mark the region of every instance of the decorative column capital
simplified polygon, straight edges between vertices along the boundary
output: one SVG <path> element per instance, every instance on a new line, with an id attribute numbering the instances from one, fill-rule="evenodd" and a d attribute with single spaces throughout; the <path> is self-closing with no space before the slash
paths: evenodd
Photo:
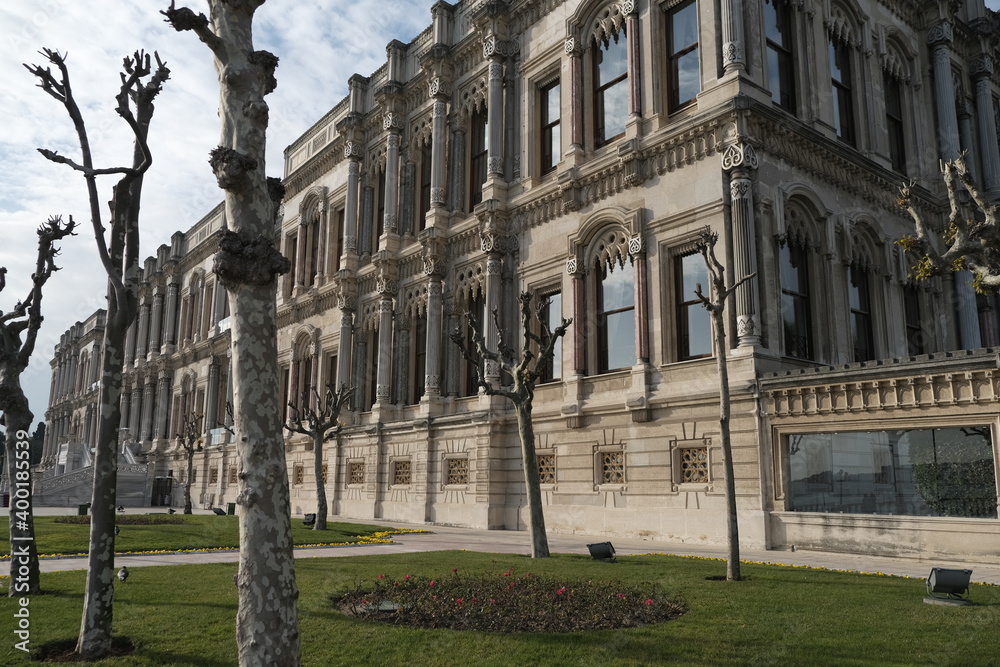
<path id="1" fill-rule="evenodd" d="M 583 269 L 583 263 L 576 257 L 570 257 L 566 263 L 566 273 L 576 278 L 582 278 L 584 272 Z"/>
<path id="2" fill-rule="evenodd" d="M 433 98 L 442 97 L 447 97 L 451 91 L 451 85 L 449 81 L 439 76 L 433 76 L 428 83 L 428 88 L 429 96 Z"/>
<path id="3" fill-rule="evenodd" d="M 363 150 L 360 143 L 352 141 L 347 141 L 344 145 L 344 158 L 352 161 L 352 166 L 356 167 L 357 163 L 356 161 L 361 159 L 363 155 Z"/>
<path id="4" fill-rule="evenodd" d="M 992 58 L 988 54 L 983 54 L 971 60 L 969 67 L 969 74 L 973 79 L 980 78 L 988 78 L 992 76 L 994 72 L 994 63 Z"/>
<path id="5" fill-rule="evenodd" d="M 403 127 L 403 120 L 401 114 L 393 112 L 390 112 L 383 115 L 383 130 L 401 130 Z M 396 135 L 393 132 L 390 137 Z M 398 144 L 398 136 L 397 138 L 397 146 Z"/>
<path id="6" fill-rule="evenodd" d="M 574 37 L 570 37 L 565 40 L 564 46 L 564 50 L 567 56 L 578 58 L 582 56 L 582 48 L 578 40 Z"/>
<path id="7" fill-rule="evenodd" d="M 928 29 L 927 41 L 929 46 L 934 47 L 943 45 L 950 46 L 953 40 L 953 29 L 951 23 L 947 21 L 942 21 Z"/>
<path id="8" fill-rule="evenodd" d="M 482 39 L 484 59 L 490 59 L 497 58 L 501 59 L 514 56 L 519 52 L 520 48 L 519 43 L 515 40 L 502 39 L 493 32 Z"/>
<path id="9" fill-rule="evenodd" d="M 741 141 L 731 145 L 723 152 L 722 159 L 722 166 L 723 170 L 728 171 L 739 168 L 756 169 L 758 165 L 758 160 L 753 146 Z"/>

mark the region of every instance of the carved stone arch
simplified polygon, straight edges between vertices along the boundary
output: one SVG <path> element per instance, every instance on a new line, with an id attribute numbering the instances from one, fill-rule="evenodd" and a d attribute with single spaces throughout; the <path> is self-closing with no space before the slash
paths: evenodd
<path id="1" fill-rule="evenodd" d="M 399 311 L 406 318 L 410 320 L 418 319 L 426 310 L 427 306 L 428 292 L 429 281 L 425 280 L 409 284 L 403 288 Z"/>
<path id="2" fill-rule="evenodd" d="M 326 186 L 313 186 L 308 190 L 299 207 L 299 212 L 300 220 L 307 224 L 311 224 L 319 219 L 319 215 L 322 209 L 326 206 L 327 190 Z"/>
<path id="3" fill-rule="evenodd" d="M 433 134 L 433 115 L 429 112 L 422 114 L 411 122 L 410 126 L 408 147 L 413 153 L 413 155 L 417 155 L 423 144 L 431 142 Z"/>
<path id="4" fill-rule="evenodd" d="M 301 324 L 296 330 L 293 336 L 292 354 L 293 360 L 299 360 L 303 359 L 307 356 L 313 356 L 312 352 L 315 348 L 312 346 L 317 346 L 320 332 L 317 328 L 312 325 L 306 324 Z"/>
<path id="5" fill-rule="evenodd" d="M 194 372 L 190 370 L 186 370 L 181 376 L 181 380 L 178 384 L 181 394 L 189 394 L 195 390 L 197 383 L 197 378 Z"/>
<path id="6" fill-rule="evenodd" d="M 872 274 L 888 276 L 885 254 L 885 245 L 879 236 L 876 223 L 866 215 L 849 218 L 846 228 L 842 230 L 843 250 L 842 259 L 846 265 L 853 266 Z"/>
<path id="7" fill-rule="evenodd" d="M 461 117 L 466 119 L 470 117 L 475 113 L 481 111 L 487 107 L 488 84 L 486 77 L 480 77 L 474 79 L 461 90 L 458 95 L 458 110 Z"/>
<path id="8" fill-rule="evenodd" d="M 642 208 L 630 209 L 617 206 L 610 206 L 594 212 L 582 221 L 577 233 L 569 238 L 569 253 L 571 258 L 581 262 L 584 272 L 592 268 L 599 259 L 610 266 L 613 262 L 623 266 L 627 259 L 630 263 L 635 255 L 644 250 Z"/>
<path id="9" fill-rule="evenodd" d="M 189 290 L 193 293 L 201 289 L 205 286 L 205 270 L 199 267 L 192 270 L 189 276 L 188 283 Z"/>
<path id="10" fill-rule="evenodd" d="M 486 269 L 483 261 L 469 263 L 455 269 L 455 284 L 454 293 L 460 303 L 466 303 L 480 293 L 485 295 L 485 291 Z"/>
<path id="11" fill-rule="evenodd" d="M 782 219 L 779 224 L 779 240 L 790 238 L 812 251 L 828 254 L 833 246 L 833 239 L 830 227 L 831 212 L 812 189 L 801 183 L 793 183 L 782 190 Z"/>
<path id="12" fill-rule="evenodd" d="M 918 77 L 914 75 L 916 58 L 916 53 L 906 41 L 906 37 L 893 27 L 888 26 L 884 28 L 884 39 L 880 51 L 880 59 L 882 70 L 891 77 L 903 83 L 910 84 L 917 81 Z"/>
<path id="13" fill-rule="evenodd" d="M 567 34 L 569 40 L 578 41 L 585 50 L 595 43 L 605 43 L 611 39 L 616 39 L 625 26 L 626 18 L 635 8 L 635 0 L 625 0 L 624 2 L 603 0 L 593 0 L 579 4 L 577 9 L 567 22 Z"/>
<path id="14" fill-rule="evenodd" d="M 366 302 L 361 305 L 360 312 L 357 321 L 357 325 L 362 332 L 370 332 L 379 330 L 380 320 L 380 299 L 374 299 Z"/>
<path id="15" fill-rule="evenodd" d="M 387 154 L 387 144 L 383 141 L 370 150 L 367 162 L 367 175 L 372 184 L 377 183 L 379 174 L 385 170 L 387 161 L 386 152 Z"/>
<path id="16" fill-rule="evenodd" d="M 836 0 L 829 4 L 829 13 L 824 19 L 824 24 L 829 34 L 833 40 L 841 42 L 856 49 L 860 49 L 863 47 L 865 15 L 858 7 L 854 0 Z"/>

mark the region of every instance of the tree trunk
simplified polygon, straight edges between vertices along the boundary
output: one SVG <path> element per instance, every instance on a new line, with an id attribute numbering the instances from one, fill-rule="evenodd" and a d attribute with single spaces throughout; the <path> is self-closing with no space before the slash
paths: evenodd
<path id="1" fill-rule="evenodd" d="M 727 345 L 724 323 L 724 313 L 721 306 L 711 311 L 715 331 L 717 351 L 717 361 L 720 389 L 720 436 L 724 461 L 725 489 L 725 498 L 727 513 L 727 544 L 728 548 L 727 571 L 727 580 L 741 580 L 738 521 L 730 428 L 730 397 L 728 376 Z"/>
<path id="2" fill-rule="evenodd" d="M 240 491 L 237 501 L 243 508 L 240 514 L 240 560 L 237 581 L 239 600 L 237 616 L 237 639 L 240 665 L 298 665 L 301 661 L 297 619 L 298 590 L 295 579 L 290 517 L 290 502 L 282 426 L 276 342 L 276 314 L 274 284 L 263 286 L 240 286 L 230 292 L 233 321 L 232 332 L 235 430 L 240 458 Z"/>
<path id="3" fill-rule="evenodd" d="M 112 289 L 110 294 L 103 347 L 102 378 L 100 392 L 100 421 L 93 466 L 94 478 L 92 495 L 88 567 L 81 625 L 76 651 L 83 660 L 93 660 L 107 655 L 111 647 L 114 591 L 116 494 L 118 454 L 117 448 L 120 413 L 124 341 L 128 325 L 135 313 L 120 312 Z"/>
<path id="4" fill-rule="evenodd" d="M 324 480 L 322 474 L 324 441 L 325 433 L 317 431 L 314 435 L 314 471 L 316 483 L 317 506 L 316 519 L 313 528 L 315 530 L 326 530 L 327 526 L 327 500 Z"/>
<path id="5" fill-rule="evenodd" d="M 3 410 L 6 429 L 5 458 L 10 491 L 9 514 L 9 537 L 11 549 L 8 596 L 16 597 L 40 593 L 39 565 L 36 545 L 34 539 L 32 487 L 32 478 L 30 462 L 30 424 L 33 416 L 28 407 L 28 403 L 18 382 L 8 403 Z"/>
<path id="6" fill-rule="evenodd" d="M 522 453 L 522 462 L 527 496 L 529 519 L 529 529 L 531 537 L 531 558 L 549 558 L 549 551 L 544 519 L 537 459 L 535 452 L 533 429 L 531 418 L 532 414 L 531 398 L 523 402 L 515 402 L 515 410 Z"/>
<path id="7" fill-rule="evenodd" d="M 184 503 L 183 514 L 192 514 L 192 504 L 191 495 L 192 479 L 194 468 L 193 457 L 194 459 L 194 454 L 193 450 L 187 452 L 187 472 L 185 486 Z"/>

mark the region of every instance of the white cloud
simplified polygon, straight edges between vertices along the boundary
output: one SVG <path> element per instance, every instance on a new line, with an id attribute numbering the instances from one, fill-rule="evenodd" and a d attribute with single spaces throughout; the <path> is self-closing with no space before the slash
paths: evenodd
<path id="1" fill-rule="evenodd" d="M 46 286 L 43 310 L 46 318 L 32 362 L 22 378 L 36 420 L 42 419 L 47 405 L 51 354 L 62 333 L 75 322 L 84 320 L 104 303 L 105 283 L 92 236 L 84 180 L 65 166 L 51 164 L 34 150 L 43 146 L 74 157 L 80 152 L 70 119 L 62 106 L 35 86 L 35 80 L 20 64 L 46 64 L 38 51 L 45 46 L 67 53 L 73 90 L 87 122 L 97 166 L 127 165 L 132 149 L 128 130 L 114 111 L 122 57 L 138 48 L 158 52 L 172 72 L 158 99 L 149 137 L 154 163 L 145 179 L 141 220 L 143 257 L 150 256 L 178 230 L 185 230 L 222 200 L 207 164 L 208 152 L 218 143 L 217 84 L 209 50 L 191 33 L 175 33 L 159 13 L 169 1 L 133 3 L 96 0 L 84 3 L 67 0 L 7 0 L 0 5 L 0 112 L 0 156 L 5 174 L 0 199 L 0 266 L 8 267 L 8 286 L 0 295 L 0 308 L 7 310 L 28 291 L 38 225 L 53 214 L 72 215 L 81 226 L 78 236 L 65 241 L 59 263 L 63 267 Z M 315 0 L 309 3 L 268 2 L 257 12 L 254 44 L 279 56 L 278 89 L 267 98 L 271 111 L 267 159 L 271 175 L 280 175 L 283 150 L 345 95 L 347 78 L 354 72 L 368 75 L 385 62 L 385 45 L 394 38 L 406 43 L 431 23 L 430 0 Z M 102 202 L 110 199 L 111 177 L 100 182 Z M 195 11 L 207 11 L 205 3 L 189 2 Z"/>

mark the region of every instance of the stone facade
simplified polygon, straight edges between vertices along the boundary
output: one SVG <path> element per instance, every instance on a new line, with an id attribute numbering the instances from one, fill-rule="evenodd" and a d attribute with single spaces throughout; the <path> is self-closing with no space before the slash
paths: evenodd
<path id="1" fill-rule="evenodd" d="M 392 41 L 379 71 L 349 78 L 349 95 L 285 150 L 285 201 L 275 238 L 293 266 L 277 287 L 282 396 L 297 404 L 310 387 L 342 382 L 356 388 L 355 402 L 327 451 L 327 494 L 332 515 L 523 530 L 527 513 L 513 414 L 503 401 L 475 393 L 465 363 L 447 336 L 469 312 L 498 312 L 502 329 L 516 330 L 516 294 L 525 289 L 550 298 L 549 317 L 573 317 L 550 380 L 537 388 L 533 415 L 549 530 L 712 543 L 725 541 L 717 378 L 708 319 L 692 292 L 709 283 L 694 244 L 705 229 L 717 233 L 730 281 L 756 274 L 735 293 L 728 318 L 734 459 L 741 537 L 747 546 L 997 558 L 997 354 L 996 297 L 977 297 L 963 272 L 916 284 L 908 275 L 912 260 L 894 242 L 912 229 L 896 202 L 899 184 L 912 179 L 918 208 L 940 222 L 948 209 L 937 161 L 965 151 L 989 194 L 1000 197 L 1000 151 L 997 140 L 996 15 L 979 3 L 845 2 L 602 2 L 497 0 L 433 5 L 431 26 L 408 44 Z M 131 339 L 129 425 L 161 477 L 183 468 L 171 439 L 180 414 L 203 414 L 208 447 L 199 455 L 196 502 L 219 505 L 235 499 L 234 449 L 223 429 L 227 364 L 226 306 L 210 269 L 213 237 L 223 224 L 221 207 L 147 261 L 144 306 Z M 286 442 L 294 513 L 314 511 L 311 443 L 291 435 Z M 956 476 L 975 480 L 975 497 L 942 498 Z M 494 343 L 501 334 L 491 322 L 485 337 Z"/>

